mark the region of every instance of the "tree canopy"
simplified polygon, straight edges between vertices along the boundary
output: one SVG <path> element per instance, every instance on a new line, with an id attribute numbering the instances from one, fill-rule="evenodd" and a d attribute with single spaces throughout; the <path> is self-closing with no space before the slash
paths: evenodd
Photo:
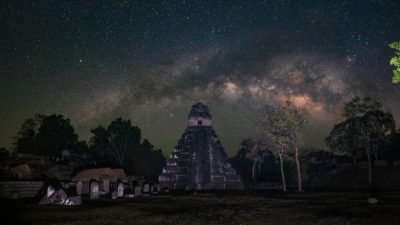
<path id="1" fill-rule="evenodd" d="M 156 181 L 165 164 L 165 159 L 160 149 L 155 149 L 153 145 L 145 138 L 141 143 L 141 132 L 140 128 L 132 125 L 130 120 L 126 120 L 119 118 L 112 121 L 107 127 L 99 126 L 91 130 L 92 136 L 88 145 L 85 141 L 78 141 L 78 136 L 75 131 L 69 120 L 62 115 L 38 115 L 33 118 L 26 119 L 23 123 L 14 142 L 14 146 L 17 153 L 27 153 L 46 156 L 55 159 L 61 159 L 63 150 L 72 150 L 74 154 L 75 159 L 93 159 L 86 165 L 93 166 L 101 166 L 122 167 L 130 174 L 144 176 L 149 180 Z"/>
<path id="2" fill-rule="evenodd" d="M 347 103 L 345 104 L 343 112 L 344 120 L 335 125 L 325 141 L 328 147 L 335 152 L 342 154 L 352 155 L 356 160 L 360 155 L 360 150 L 364 148 L 364 144 L 362 138 L 365 132 L 372 129 L 372 125 L 379 127 L 379 125 L 385 126 L 382 124 L 378 124 L 378 121 L 385 124 L 393 129 L 394 129 L 395 123 L 393 118 L 390 113 L 385 113 L 381 110 L 382 106 L 379 102 L 367 97 L 363 98 L 357 96 Z"/>
<path id="3" fill-rule="evenodd" d="M 90 149 L 98 162 L 113 166 L 117 165 L 122 167 L 130 174 L 140 175 L 145 177 L 150 180 L 156 181 L 165 164 L 165 158 L 159 149 L 155 149 L 153 145 L 145 138 L 141 144 L 141 132 L 140 128 L 133 126 L 129 120 L 125 120 L 121 118 L 117 118 L 107 127 L 99 126 L 91 130 L 92 136 L 90 140 Z"/>
<path id="4" fill-rule="evenodd" d="M 279 165 L 278 160 L 274 154 L 266 148 L 266 146 L 258 140 L 248 138 L 241 141 L 241 146 L 236 155 L 231 158 L 231 162 L 234 167 L 241 177 L 243 182 L 247 184 L 253 183 L 254 181 L 259 182 L 280 182 L 279 169 Z M 285 168 L 286 170 L 289 168 Z"/>
<path id="5" fill-rule="evenodd" d="M 369 182 L 372 183 L 371 161 L 371 157 L 375 156 L 375 161 L 377 158 L 377 153 L 382 145 L 382 143 L 389 139 L 390 135 L 395 132 L 395 122 L 392 115 L 383 111 L 381 104 L 369 98 L 365 98 L 355 97 L 344 106 L 344 114 L 345 120 L 336 124 L 328 136 L 325 140 L 327 145 L 334 151 L 352 155 L 355 167 L 358 158 L 362 155 L 366 156 L 369 168 Z"/>
<path id="6" fill-rule="evenodd" d="M 131 124 L 130 120 L 123 120 L 122 118 L 118 118 L 113 121 L 110 124 L 107 128 L 100 126 L 96 128 L 91 130 L 93 135 L 90 141 L 91 147 L 94 151 L 94 154 L 100 159 L 105 159 L 109 154 L 117 163 L 117 164 L 123 167 L 127 161 L 127 155 L 140 145 L 141 136 L 141 132 L 139 128 Z"/>
<path id="7" fill-rule="evenodd" d="M 69 120 L 60 115 L 52 114 L 54 115 L 38 115 L 33 119 L 29 119 L 25 120 L 20 129 L 14 143 L 15 148 L 18 153 L 29 153 L 48 156 L 56 158 L 61 156 L 61 152 L 66 149 L 74 149 L 76 144 L 78 143 L 78 136 L 75 131 Z"/>
<path id="8" fill-rule="evenodd" d="M 15 149 L 18 153 L 33 153 L 38 154 L 36 143 L 37 123 L 38 123 L 37 119 L 33 119 L 29 118 L 31 119 L 26 119 L 21 126 L 20 130 L 17 132 L 18 136 L 13 138 L 15 139 L 14 143 Z"/>
<path id="9" fill-rule="evenodd" d="M 300 148 L 299 143 L 300 130 L 304 125 L 306 121 L 307 113 L 304 109 L 295 106 L 292 102 L 288 101 L 285 106 L 279 105 L 275 107 L 267 106 L 262 119 L 265 140 L 270 146 L 271 150 L 275 152 L 279 157 L 281 165 L 282 189 L 286 191 L 285 177 L 283 165 L 283 157 L 287 155 L 288 152 L 293 153 L 296 165 L 298 185 L 298 190 L 302 192 L 302 186 L 301 169 L 299 157 L 299 152 Z"/>
<path id="10" fill-rule="evenodd" d="M 395 50 L 395 54 L 390 60 L 390 65 L 394 66 L 392 81 L 392 82 L 396 84 L 400 82 L 400 41 L 398 42 L 394 42 L 389 45 L 391 48 Z"/>
<path id="11" fill-rule="evenodd" d="M 38 146 L 40 153 L 54 157 L 59 157 L 62 151 L 66 149 L 73 149 L 75 145 L 78 141 L 78 136 L 75 131 L 71 124 L 69 119 L 65 119 L 63 115 L 56 115 L 54 114 L 49 116 L 42 116 L 40 125 L 38 129 L 37 140 Z"/>

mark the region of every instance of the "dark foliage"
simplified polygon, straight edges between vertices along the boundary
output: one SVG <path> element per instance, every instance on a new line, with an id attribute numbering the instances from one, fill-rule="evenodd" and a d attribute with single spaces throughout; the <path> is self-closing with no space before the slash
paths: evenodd
<path id="1" fill-rule="evenodd" d="M 365 150 L 367 149 L 375 160 L 379 159 L 390 159 L 385 157 L 385 147 L 390 146 L 395 147 L 390 143 L 396 140 L 395 123 L 393 116 L 389 113 L 382 111 L 380 103 L 368 98 L 355 97 L 344 106 L 344 112 L 345 120 L 335 125 L 327 138 L 325 139 L 326 143 L 333 152 L 341 154 L 346 154 L 353 157 L 353 164 L 355 165 L 358 159 L 365 158 Z M 390 154 L 397 154 L 392 151 Z"/>
<path id="2" fill-rule="evenodd" d="M 156 181 L 165 163 L 165 157 L 162 155 L 161 150 L 155 150 L 153 145 L 146 139 L 141 143 L 141 131 L 137 126 L 132 126 L 130 121 L 117 118 L 116 120 L 112 121 L 108 127 L 99 126 L 91 131 L 93 135 L 90 140 L 90 151 L 99 165 L 107 166 L 122 166 L 128 174 L 143 176 L 152 181 Z"/>
<path id="3" fill-rule="evenodd" d="M 14 142 L 15 150 L 19 153 L 29 153 L 38 154 L 37 141 L 36 143 L 37 123 L 37 118 L 35 119 L 26 119 L 21 126 L 20 130 L 18 132 L 18 136 L 14 138 Z"/>
<path id="4" fill-rule="evenodd" d="M 147 180 L 155 182 L 158 180 L 158 176 L 161 174 L 163 166 L 165 166 L 166 160 L 159 149 L 156 150 L 152 144 L 146 139 L 144 139 L 143 143 L 135 149 L 134 148 L 133 154 L 129 154 L 127 157 L 129 162 L 126 167 L 128 173 L 133 174 L 144 176 Z"/>
<path id="5" fill-rule="evenodd" d="M 5 148 L 0 148 L 0 161 L 4 159 L 10 155 L 9 151 Z"/>
<path id="6" fill-rule="evenodd" d="M 78 141 L 78 137 L 74 129 L 70 123 L 70 119 L 65 119 L 63 115 L 58 115 L 54 114 L 49 116 L 43 115 L 39 115 L 32 119 L 25 120 L 20 129 L 14 143 L 15 148 L 17 153 L 28 153 L 52 157 L 53 158 L 57 158 L 61 156 L 61 152 L 66 149 L 73 149 L 76 145 Z"/>
<path id="7" fill-rule="evenodd" d="M 398 160 L 400 160 L 400 131 L 399 131 L 392 133 L 389 138 L 389 141 L 385 143 L 381 149 L 383 150 L 379 152 L 378 157 L 380 159 L 386 160 L 392 162 Z"/>
<path id="8" fill-rule="evenodd" d="M 279 160 L 272 152 L 267 150 L 263 157 L 260 161 L 260 165 L 256 167 L 256 174 L 255 181 L 253 181 L 252 176 L 252 171 L 253 163 L 251 159 L 247 157 L 248 151 L 245 139 L 241 144 L 241 147 L 238 151 L 236 155 L 231 158 L 232 165 L 239 174 L 245 184 L 249 184 L 253 182 L 257 182 L 261 183 L 266 182 L 274 182 L 279 183 L 281 179 L 279 169 Z M 295 170 L 294 163 L 290 160 L 284 160 L 284 169 L 287 174 L 287 179 L 289 184 L 294 184 L 295 180 Z"/>

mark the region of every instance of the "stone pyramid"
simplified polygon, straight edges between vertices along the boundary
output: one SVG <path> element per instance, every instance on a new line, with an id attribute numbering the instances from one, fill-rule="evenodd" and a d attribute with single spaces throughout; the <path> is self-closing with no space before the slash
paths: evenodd
<path id="1" fill-rule="evenodd" d="M 167 162 L 167 164 L 159 178 L 159 183 L 161 188 L 167 188 L 171 190 L 224 190 L 243 189 L 243 185 L 239 176 L 229 162 L 228 157 L 212 126 L 212 118 L 206 105 L 198 103 L 193 105 L 189 115 L 188 126 L 182 136 Z"/>

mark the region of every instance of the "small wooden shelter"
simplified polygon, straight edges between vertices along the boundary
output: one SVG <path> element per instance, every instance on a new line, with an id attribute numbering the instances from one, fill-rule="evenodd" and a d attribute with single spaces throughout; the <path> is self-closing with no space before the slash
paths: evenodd
<path id="1" fill-rule="evenodd" d="M 107 168 L 103 168 L 87 169 L 83 170 L 73 177 L 72 181 L 77 183 L 76 187 L 77 187 L 77 195 L 87 194 L 91 194 L 90 190 L 94 189 L 90 187 L 92 183 L 93 185 L 98 182 L 99 188 L 99 194 L 109 194 L 112 188 L 117 188 L 118 182 L 124 182 L 124 183 L 128 182 L 128 177 L 123 169 L 112 169 L 108 167 Z"/>

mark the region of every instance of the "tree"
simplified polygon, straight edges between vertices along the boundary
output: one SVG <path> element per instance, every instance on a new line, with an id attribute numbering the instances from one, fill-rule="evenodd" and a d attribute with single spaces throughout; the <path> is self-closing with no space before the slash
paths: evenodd
<path id="1" fill-rule="evenodd" d="M 306 121 L 307 114 L 305 110 L 295 106 L 295 105 L 288 101 L 284 106 L 271 107 L 267 107 L 266 112 L 266 117 L 267 117 L 264 121 L 264 131 L 266 132 L 266 136 L 270 143 L 274 145 L 275 151 L 278 155 L 281 163 L 281 169 L 282 181 L 284 185 L 285 183 L 284 177 L 285 179 L 284 171 L 283 158 L 289 151 L 294 153 L 294 158 L 296 166 L 297 176 L 298 191 L 302 191 L 302 181 L 300 159 L 299 161 L 300 155 L 300 139 L 300 131 L 303 127 Z"/>
<path id="2" fill-rule="evenodd" d="M 91 137 L 91 149 L 95 151 L 95 155 L 102 157 L 108 154 L 112 156 L 115 161 L 122 167 L 124 168 L 127 158 L 127 154 L 133 154 L 134 149 L 140 145 L 141 136 L 141 132 L 139 128 L 135 126 L 132 126 L 130 120 L 123 120 L 122 118 L 118 118 L 111 122 L 107 129 L 102 126 L 97 127 L 91 131 L 94 136 Z"/>
<path id="3" fill-rule="evenodd" d="M 345 104 L 344 109 L 342 116 L 346 118 L 360 118 L 366 114 L 366 113 L 371 111 L 378 110 L 382 107 L 381 103 L 378 102 L 368 97 L 360 98 L 362 97 L 356 96 L 349 102 Z"/>
<path id="4" fill-rule="evenodd" d="M 286 116 L 281 106 L 276 107 L 266 107 L 266 112 L 262 120 L 264 128 L 265 135 L 265 139 L 266 143 L 270 146 L 270 148 L 274 153 L 278 155 L 280 163 L 280 171 L 281 175 L 282 189 L 285 193 L 286 190 L 287 192 L 285 175 L 284 168 L 284 163 L 283 159 L 286 155 L 287 148 L 290 143 L 290 133 L 286 124 Z"/>
<path id="5" fill-rule="evenodd" d="M 361 119 L 366 113 L 371 111 L 378 110 L 382 107 L 380 103 L 371 99 L 367 97 L 363 98 L 356 96 L 349 102 L 345 104 L 342 116 L 347 119 L 335 125 L 328 137 L 325 138 L 325 142 L 330 149 L 335 152 L 340 154 L 344 154 L 352 156 L 353 160 L 353 165 L 355 168 L 357 164 L 357 160 L 360 156 L 360 148 L 362 148 L 362 144 L 360 142 L 362 119 Z"/>
<path id="6" fill-rule="evenodd" d="M 83 154 L 88 152 L 89 148 L 87 142 L 85 141 L 81 141 L 77 142 L 73 149 L 75 153 L 79 154 Z"/>
<path id="7" fill-rule="evenodd" d="M 143 175 L 147 180 L 156 182 L 164 167 L 166 162 L 166 160 L 159 149 L 155 149 L 153 145 L 146 139 L 144 139 L 140 146 L 136 150 L 135 148 L 134 154 L 129 155 L 129 164 L 127 165 L 127 169 L 130 174 Z"/>
<path id="8" fill-rule="evenodd" d="M 359 157 L 359 148 L 358 139 L 359 133 L 356 131 L 359 129 L 356 122 L 354 121 L 344 121 L 339 123 L 334 126 L 328 137 L 325 138 L 325 143 L 332 151 L 342 155 L 342 154 L 349 155 L 353 158 L 353 167 L 357 167 L 357 160 Z"/>
<path id="9" fill-rule="evenodd" d="M 63 115 L 58 115 L 54 114 L 49 116 L 40 116 L 41 123 L 38 129 L 38 133 L 36 137 L 37 142 L 39 151 L 38 153 L 42 155 L 46 155 L 55 158 L 60 157 L 63 150 L 68 149 L 73 149 L 78 141 L 78 136 L 75 131 L 71 124 L 69 119 L 65 119 Z"/>
<path id="10" fill-rule="evenodd" d="M 329 136 L 325 139 L 328 146 L 335 151 L 340 151 L 347 154 L 351 154 L 355 160 L 362 152 L 364 152 L 368 162 L 368 177 L 369 183 L 372 183 L 372 166 L 371 157 L 378 152 L 379 148 L 389 137 L 391 133 L 395 132 L 395 122 L 392 115 L 381 110 L 381 105 L 380 103 L 369 98 L 365 98 L 355 97 L 345 105 L 343 114 L 345 120 L 335 125 Z"/>
<path id="11" fill-rule="evenodd" d="M 15 148 L 18 153 L 28 153 L 49 156 L 55 158 L 60 157 L 63 150 L 67 149 L 73 149 L 77 143 L 78 137 L 70 123 L 70 119 L 65 119 L 63 115 L 36 115 L 34 119 L 26 119 L 20 129 L 14 143 Z"/>
<path id="12" fill-rule="evenodd" d="M 0 161 L 2 161 L 10 155 L 10 153 L 6 148 L 0 147 Z"/>
<path id="13" fill-rule="evenodd" d="M 241 177 L 243 182 L 247 184 L 253 183 L 254 181 L 259 182 L 280 182 L 279 165 L 277 162 L 277 158 L 275 154 L 267 148 L 267 145 L 263 143 L 259 140 L 255 140 L 251 138 L 248 138 L 241 141 L 241 146 L 236 155 L 231 158 L 230 161 L 232 165 Z M 250 157 L 249 153 L 253 147 L 252 147 L 256 142 L 259 148 L 262 152 L 262 158 L 256 160 L 257 163 L 254 163 L 253 158 L 254 157 Z"/>
<path id="14" fill-rule="evenodd" d="M 303 191 L 302 184 L 301 168 L 300 161 L 300 143 L 300 131 L 304 126 L 306 122 L 306 117 L 308 116 L 307 112 L 303 109 L 295 106 L 295 105 L 288 101 L 286 107 L 284 107 L 284 112 L 282 113 L 286 113 L 286 117 L 289 135 L 289 141 L 291 148 L 293 148 L 297 174 L 298 190 L 299 191 Z"/>
<path id="15" fill-rule="evenodd" d="M 380 157 L 383 159 L 388 160 L 392 162 L 395 161 L 400 160 L 400 130 L 396 130 L 398 131 L 392 133 L 389 138 L 389 140 L 383 147 L 383 151 L 380 152 Z"/>
<path id="16" fill-rule="evenodd" d="M 251 183 L 253 181 L 252 176 L 252 170 L 253 164 L 251 160 L 246 157 L 247 155 L 248 148 L 246 143 L 246 139 L 242 140 L 240 149 L 239 149 L 237 153 L 231 160 L 232 165 L 239 174 L 241 177 L 243 182 L 247 184 Z"/>
<path id="17" fill-rule="evenodd" d="M 121 118 L 117 118 L 117 119 L 111 122 L 107 129 L 107 132 L 109 136 L 108 140 L 110 149 L 110 151 L 113 156 L 122 167 L 124 168 L 125 158 L 128 152 L 140 144 L 141 136 L 141 132 L 139 128 L 135 126 L 132 126 L 130 120 L 122 120 Z"/>
<path id="18" fill-rule="evenodd" d="M 395 85 L 396 84 L 400 82 L 400 41 L 398 42 L 394 42 L 389 45 L 389 47 L 395 50 L 395 56 L 392 57 L 390 61 L 390 65 L 394 66 L 392 81 Z"/>
<path id="19" fill-rule="evenodd" d="M 108 134 L 106 128 L 102 126 L 98 126 L 98 127 L 91 130 L 91 132 L 93 135 L 90 139 L 89 144 L 89 148 L 97 162 L 106 161 L 107 156 L 109 155 L 108 150 L 109 145 Z"/>
<path id="20" fill-rule="evenodd" d="M 28 153 L 35 154 L 37 153 L 36 142 L 35 138 L 36 138 L 37 121 L 34 119 L 26 119 L 21 126 L 20 130 L 18 132 L 18 136 L 13 138 L 15 140 L 13 144 L 16 151 L 16 152 L 21 153 Z"/>
<path id="21" fill-rule="evenodd" d="M 395 122 L 392 115 L 379 110 L 374 110 L 376 111 L 371 111 L 366 113 L 362 118 L 362 122 L 361 131 L 362 136 L 360 137 L 364 147 L 368 162 L 368 169 L 369 171 L 368 176 L 368 180 L 371 185 L 372 181 L 372 169 L 371 156 L 377 153 L 378 149 L 382 142 L 386 141 L 393 132 L 395 132 Z"/>
<path id="22" fill-rule="evenodd" d="M 91 131 L 93 135 L 90 139 L 90 148 L 97 161 L 110 165 L 115 165 L 115 162 L 126 170 L 130 174 L 145 176 L 148 180 L 157 181 L 159 174 L 161 174 L 163 168 L 166 160 L 159 149 L 155 149 L 153 145 L 145 138 L 141 144 L 141 129 L 132 125 L 130 121 L 117 118 L 116 120 L 112 121 L 108 127 L 99 126 Z"/>
<path id="23" fill-rule="evenodd" d="M 253 182 L 257 182 L 256 170 L 258 165 L 258 175 L 260 175 L 261 168 L 260 170 L 260 168 L 265 156 L 267 152 L 267 150 L 264 144 L 260 142 L 262 141 L 258 141 L 251 139 L 246 139 L 241 142 L 242 147 L 245 151 L 245 157 L 250 160 L 252 161 L 252 178 Z"/>

